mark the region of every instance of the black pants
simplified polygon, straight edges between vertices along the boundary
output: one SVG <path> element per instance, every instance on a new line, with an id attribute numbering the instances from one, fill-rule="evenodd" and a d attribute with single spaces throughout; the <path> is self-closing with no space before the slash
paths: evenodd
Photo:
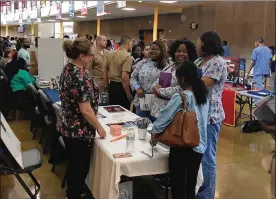
<path id="1" fill-rule="evenodd" d="M 109 99 L 110 105 L 119 105 L 127 109 L 128 111 L 130 108 L 130 103 L 128 99 L 125 91 L 121 82 L 117 82 L 111 81 L 109 85 L 108 91 L 109 93 Z"/>
<path id="2" fill-rule="evenodd" d="M 171 147 L 169 157 L 169 172 L 171 184 L 172 199 L 194 199 L 196 198 L 195 194 L 195 190 L 196 186 L 198 173 L 200 165 L 202 158 L 203 155 L 192 150 L 194 149 L 190 148 L 177 148 Z"/>
<path id="3" fill-rule="evenodd" d="M 22 108 L 24 112 L 26 118 L 29 119 L 34 120 L 36 116 L 35 115 L 35 107 L 36 105 L 34 100 L 30 92 L 25 90 L 19 90 L 14 92 L 14 95 L 20 108 Z"/>
<path id="4" fill-rule="evenodd" d="M 64 143 L 65 141 L 66 150 L 68 155 L 69 163 L 67 170 L 67 189 L 66 194 L 68 199 L 80 199 L 83 187 L 85 186 L 85 180 L 87 175 L 89 171 L 91 153 L 91 149 L 93 144 L 93 142 L 82 141 L 82 140 L 72 138 L 64 137 L 63 135 Z"/>

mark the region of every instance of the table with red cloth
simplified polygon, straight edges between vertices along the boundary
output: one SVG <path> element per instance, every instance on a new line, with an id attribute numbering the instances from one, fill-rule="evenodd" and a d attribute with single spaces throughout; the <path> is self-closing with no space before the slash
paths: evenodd
<path id="1" fill-rule="evenodd" d="M 262 99 L 263 97 L 258 96 L 247 93 L 247 89 L 246 91 L 242 86 L 243 85 L 238 85 L 237 87 L 233 87 L 233 83 L 225 83 L 225 87 L 222 94 L 222 103 L 224 110 L 225 114 L 225 118 L 223 122 L 226 125 L 230 126 L 235 127 L 237 122 L 241 117 L 244 107 L 247 103 L 249 106 L 249 110 L 250 114 L 249 115 L 251 121 L 253 119 L 252 112 L 253 106 L 252 108 L 253 102 L 253 98 Z M 239 106 L 239 110 L 237 113 L 236 110 L 236 102 Z"/>

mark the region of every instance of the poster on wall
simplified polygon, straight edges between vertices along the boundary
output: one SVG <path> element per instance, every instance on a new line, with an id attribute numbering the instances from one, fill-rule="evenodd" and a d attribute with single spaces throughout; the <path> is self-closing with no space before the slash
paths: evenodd
<path id="1" fill-rule="evenodd" d="M 104 1 L 98 1 L 97 4 L 97 16 L 101 16 L 105 14 L 104 7 Z"/>
<path id="2" fill-rule="evenodd" d="M 81 10 L 81 15 L 87 15 L 88 13 L 87 5 L 87 1 L 83 1 L 83 4 Z"/>
<path id="3" fill-rule="evenodd" d="M 74 17 L 75 8 L 75 4 L 74 1 L 70 1 L 69 4 L 69 16 L 70 18 Z"/>
<path id="4" fill-rule="evenodd" d="M 62 17 L 62 5 L 60 1 L 57 1 L 56 4 L 57 14 L 56 19 L 60 20 Z"/>
<path id="5" fill-rule="evenodd" d="M 69 16 L 70 18 L 74 17 L 75 7 L 75 2 L 74 1 L 70 1 L 69 4 Z"/>

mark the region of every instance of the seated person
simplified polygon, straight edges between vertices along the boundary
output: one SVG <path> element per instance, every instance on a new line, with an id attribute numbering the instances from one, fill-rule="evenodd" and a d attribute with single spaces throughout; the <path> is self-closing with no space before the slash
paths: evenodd
<path id="1" fill-rule="evenodd" d="M 24 105 L 21 107 L 23 108 L 25 113 L 28 118 L 32 118 L 34 111 L 35 103 L 31 93 L 27 90 L 28 86 L 31 84 L 36 85 L 36 81 L 34 77 L 28 72 L 26 71 L 25 64 L 25 60 L 21 58 L 17 60 L 16 60 L 14 64 L 15 67 L 11 71 L 10 77 L 7 78 L 11 78 L 10 85 L 13 91 L 16 98 L 20 100 L 19 102 L 18 100 L 19 106 L 23 101 Z"/>

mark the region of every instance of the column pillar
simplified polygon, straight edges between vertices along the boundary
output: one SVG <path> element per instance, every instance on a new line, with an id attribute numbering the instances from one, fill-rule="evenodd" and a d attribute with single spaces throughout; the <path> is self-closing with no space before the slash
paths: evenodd
<path id="1" fill-rule="evenodd" d="M 35 29 L 34 26 L 35 26 L 33 22 L 31 25 L 31 34 L 33 37 L 35 33 Z"/>
<path id="2" fill-rule="evenodd" d="M 154 10 L 154 16 L 153 31 L 153 41 L 157 40 L 158 36 L 158 7 L 155 7 Z"/>
<path id="3" fill-rule="evenodd" d="M 97 36 L 100 35 L 101 21 L 99 15 L 97 18 Z"/>
<path id="4" fill-rule="evenodd" d="M 6 25 L 5 28 L 6 38 L 8 35 L 8 25 Z"/>
<path id="5" fill-rule="evenodd" d="M 61 20 L 60 22 L 60 38 L 63 38 L 64 34 L 63 22 Z"/>

